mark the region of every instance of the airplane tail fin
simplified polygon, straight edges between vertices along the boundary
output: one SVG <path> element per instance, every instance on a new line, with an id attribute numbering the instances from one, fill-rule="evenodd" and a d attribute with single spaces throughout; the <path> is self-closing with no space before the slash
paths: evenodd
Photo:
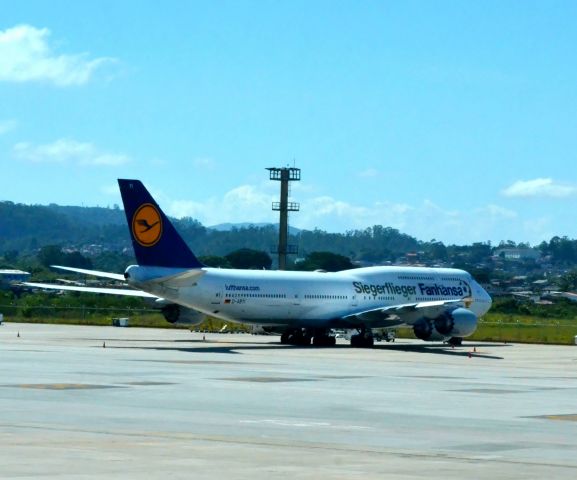
<path id="1" fill-rule="evenodd" d="M 136 258 L 139 265 L 175 268 L 186 268 L 191 269 L 204 267 L 186 244 L 180 235 L 141 182 L 137 180 L 118 179 L 128 225 Z"/>

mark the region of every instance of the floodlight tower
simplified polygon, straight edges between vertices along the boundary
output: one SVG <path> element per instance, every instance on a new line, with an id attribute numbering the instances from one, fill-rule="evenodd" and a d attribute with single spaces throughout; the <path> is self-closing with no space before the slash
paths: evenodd
<path id="1" fill-rule="evenodd" d="M 286 270 L 286 264 L 287 254 L 296 254 L 298 251 L 296 245 L 288 245 L 288 211 L 300 211 L 300 206 L 297 202 L 288 202 L 289 192 L 289 182 L 294 181 L 300 181 L 301 177 L 300 168 L 291 168 L 287 167 L 279 168 L 272 167 L 267 169 L 270 173 L 270 180 L 279 181 L 281 185 L 280 194 L 280 202 L 273 202 L 271 210 L 280 212 L 279 227 L 279 243 L 275 253 L 278 253 L 278 265 L 279 270 Z"/>

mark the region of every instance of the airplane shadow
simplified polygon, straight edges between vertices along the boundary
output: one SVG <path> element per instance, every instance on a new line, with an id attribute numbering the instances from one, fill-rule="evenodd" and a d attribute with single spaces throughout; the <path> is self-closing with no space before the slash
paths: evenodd
<path id="1" fill-rule="evenodd" d="M 150 350 L 161 351 L 175 351 L 189 353 L 201 353 L 241 354 L 246 352 L 255 351 L 277 350 L 286 349 L 309 349 L 312 347 L 308 347 L 268 344 L 248 344 L 239 345 L 238 343 L 222 345 L 210 345 L 210 342 L 195 342 L 201 343 L 207 346 L 199 347 L 162 346 L 111 346 L 106 348 L 125 349 Z"/>
<path id="2" fill-rule="evenodd" d="M 257 343 L 248 341 L 220 342 L 197 340 L 171 340 L 172 345 L 153 346 L 147 345 L 138 346 L 130 345 L 117 345 L 118 340 L 110 340 L 111 345 L 106 348 L 166 351 L 176 351 L 186 353 L 213 353 L 237 355 L 254 351 L 281 350 L 315 350 L 319 349 L 334 350 L 348 350 L 352 348 L 348 345 L 337 345 L 330 347 L 297 346 L 289 345 L 282 345 L 276 341 L 264 343 Z M 482 351 L 472 351 L 485 347 L 496 348 L 505 347 L 509 345 L 474 343 L 454 348 L 444 344 L 427 344 L 421 345 L 397 343 L 389 344 L 376 344 L 372 350 L 409 352 L 414 353 L 451 356 L 500 360 L 505 357 L 490 354 Z M 183 343 L 189 344 L 189 346 L 179 346 Z"/>
<path id="3" fill-rule="evenodd" d="M 415 353 L 433 354 L 440 355 L 482 358 L 487 359 L 501 360 L 505 357 L 490 354 L 480 351 L 473 351 L 484 347 L 503 347 L 507 345 L 493 344 L 467 344 L 460 346 L 454 348 L 448 345 L 442 344 L 437 345 L 433 344 L 415 345 L 417 344 L 396 344 L 376 345 L 372 348 L 378 350 L 403 351 Z"/>

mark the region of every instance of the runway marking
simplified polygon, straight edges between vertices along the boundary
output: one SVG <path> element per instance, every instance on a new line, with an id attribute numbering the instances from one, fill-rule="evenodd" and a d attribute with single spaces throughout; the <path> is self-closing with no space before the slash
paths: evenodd
<path id="1" fill-rule="evenodd" d="M 146 381 L 135 381 L 131 382 L 127 382 L 121 383 L 121 385 L 140 386 L 157 386 L 170 385 L 174 385 L 177 383 L 171 382 L 166 382 Z"/>
<path id="2" fill-rule="evenodd" d="M 566 421 L 577 422 L 577 414 L 561 414 L 559 415 L 544 415 L 540 416 L 526 417 L 527 418 L 534 418 L 551 420 L 558 421 Z"/>
<path id="3" fill-rule="evenodd" d="M 522 393 L 527 393 L 527 390 L 513 390 L 507 389 L 485 388 L 473 388 L 469 389 L 450 390 L 448 391 L 455 392 L 475 393 L 496 394 L 501 394 Z"/>
<path id="4" fill-rule="evenodd" d="M 106 385 L 88 384 L 66 383 L 48 383 L 46 384 L 10 384 L 0 385 L 2 387 L 17 388 L 30 389 L 53 390 L 75 390 L 98 389 L 123 388 L 125 387 L 114 385 Z"/>
<path id="5" fill-rule="evenodd" d="M 26 352 L 43 353 L 56 353 L 50 350 L 40 350 L 28 349 L 16 348 L 12 349 L 8 348 L 3 348 L 2 351 L 22 352 Z"/>
<path id="6" fill-rule="evenodd" d="M 242 437 L 174 432 L 134 432 L 119 430 L 103 430 L 31 423 L 25 424 L 0 423 L 0 427 L 23 431 L 28 429 L 53 432 L 109 436 L 121 436 L 127 439 L 136 439 L 141 442 L 164 440 L 172 440 L 192 442 L 207 442 L 228 445 L 249 445 L 253 447 L 280 448 L 284 451 L 288 449 L 296 449 L 351 453 L 373 454 L 378 456 L 389 455 L 398 458 L 429 459 L 456 460 L 463 461 L 480 459 L 493 464 L 549 467 L 566 469 L 577 473 L 577 464 L 571 464 L 547 461 L 519 460 L 497 456 L 480 455 L 475 456 L 456 452 L 422 451 L 414 451 L 397 448 L 389 448 L 366 445 L 342 445 L 330 443 L 299 441 L 290 441 L 279 439 L 256 437 Z"/>
<path id="7" fill-rule="evenodd" d="M 275 365 L 273 364 L 255 364 L 242 362 L 228 361 L 206 360 L 127 360 L 133 362 L 144 362 L 161 363 L 178 364 L 201 365 Z"/>
<path id="8" fill-rule="evenodd" d="M 317 381 L 317 379 L 311 378 L 301 378 L 279 377 L 264 377 L 257 376 L 253 377 L 239 377 L 219 378 L 215 378 L 215 380 L 240 381 L 248 382 L 265 383 L 295 382 L 306 381 Z"/>
<path id="9" fill-rule="evenodd" d="M 373 430 L 373 428 L 371 427 L 355 425 L 337 425 L 326 422 L 310 422 L 294 421 L 275 419 L 265 419 L 261 420 L 240 420 L 239 423 L 248 424 L 265 424 L 285 427 L 308 428 L 326 428 L 352 430 Z"/>
<path id="10" fill-rule="evenodd" d="M 457 445 L 449 448 L 452 450 L 463 451 L 480 452 L 493 453 L 502 452 L 525 449 L 535 448 L 535 444 L 518 444 L 520 443 L 513 444 L 509 443 L 505 444 L 495 443 L 479 443 L 475 444 L 467 444 Z"/>
<path id="11" fill-rule="evenodd" d="M 263 376 L 247 377 L 235 377 L 221 378 L 217 380 L 241 381 L 263 383 L 291 382 L 308 381 L 337 380 L 359 379 L 368 378 L 373 378 L 368 376 L 344 375 L 321 375 L 323 376 L 318 376 L 306 378 L 284 377 L 267 377 Z"/>

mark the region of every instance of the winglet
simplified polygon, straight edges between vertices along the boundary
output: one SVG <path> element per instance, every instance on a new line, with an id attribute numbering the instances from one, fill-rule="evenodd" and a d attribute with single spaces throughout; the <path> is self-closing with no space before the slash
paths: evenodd
<path id="1" fill-rule="evenodd" d="M 139 265 L 189 269 L 204 267 L 186 244 L 182 238 L 177 232 L 172 224 L 144 186 L 139 180 L 118 179 L 128 225 L 136 258 Z"/>

